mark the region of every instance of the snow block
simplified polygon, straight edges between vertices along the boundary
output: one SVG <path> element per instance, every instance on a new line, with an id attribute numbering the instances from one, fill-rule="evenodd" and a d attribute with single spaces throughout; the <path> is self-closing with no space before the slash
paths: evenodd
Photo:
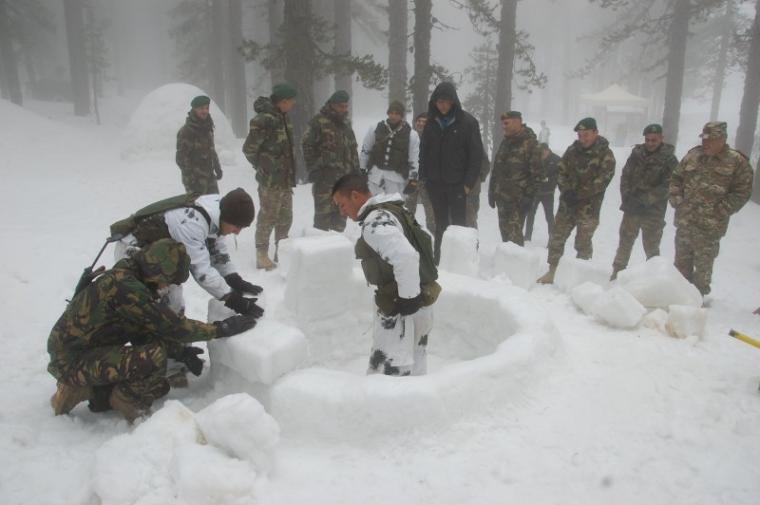
<path id="1" fill-rule="evenodd" d="M 611 326 L 621 328 L 633 328 L 637 326 L 646 312 L 646 310 L 631 294 L 619 287 L 614 287 L 598 298 L 598 301 L 593 305 L 592 312 L 598 318 Z"/>
<path id="2" fill-rule="evenodd" d="M 302 365 L 307 357 L 307 341 L 303 333 L 298 329 L 267 318 L 259 319 L 256 326 L 247 332 L 227 338 L 208 341 L 209 355 L 213 366 L 220 364 L 234 370 L 248 381 L 271 384 L 278 378 Z M 219 301 L 212 298 L 209 302 L 209 322 L 219 321 L 236 314 Z"/>
<path id="3" fill-rule="evenodd" d="M 497 244 L 494 256 L 494 274 L 505 274 L 513 284 L 528 290 L 535 286 L 536 280 L 539 276 L 543 267 L 542 259 L 537 250 L 520 246 L 511 242 Z"/>
<path id="4" fill-rule="evenodd" d="M 260 403 L 248 394 L 240 393 L 224 396 L 196 414 L 195 418 L 207 442 L 222 449 L 240 459 L 250 461 L 259 472 L 268 472 L 271 468 L 274 449 L 279 440 L 279 425 L 264 409 Z"/>
<path id="5" fill-rule="evenodd" d="M 186 445 L 178 448 L 174 454 L 169 471 L 179 502 L 173 500 L 154 503 L 179 503 L 191 505 L 209 505 L 241 503 L 249 503 L 255 490 L 256 471 L 249 462 L 231 458 L 218 448 L 205 445 Z"/>
<path id="6" fill-rule="evenodd" d="M 586 315 L 594 315 L 594 307 L 604 294 L 604 289 L 599 285 L 592 282 L 585 282 L 573 288 L 570 293 L 571 299 Z"/>
<path id="7" fill-rule="evenodd" d="M 655 309 L 644 316 L 641 323 L 641 326 L 652 329 L 664 334 L 668 335 L 667 324 L 669 315 L 664 309 Z"/>
<path id="8" fill-rule="evenodd" d="M 669 314 L 666 326 L 669 334 L 676 338 L 684 338 L 694 336 L 701 338 L 705 336 L 704 335 L 707 319 L 707 309 L 681 305 L 671 305 L 669 308 Z"/>
<path id="9" fill-rule="evenodd" d="M 339 289 L 337 285 L 352 278 L 352 271 L 356 262 L 352 243 L 345 236 L 335 233 L 293 239 L 283 305 L 293 312 L 301 323 L 334 317 L 342 314 L 351 303 L 351 292 L 347 289 Z"/>
<path id="10" fill-rule="evenodd" d="M 697 288 L 687 281 L 669 260 L 662 257 L 653 257 L 644 263 L 636 265 L 620 272 L 617 279 L 617 285 L 621 287 L 630 293 L 645 306 L 651 308 L 666 308 L 671 305 L 683 305 L 698 308 L 702 306 L 702 297 Z"/>
<path id="11" fill-rule="evenodd" d="M 560 259 L 553 284 L 563 291 L 568 292 L 573 288 L 585 282 L 591 282 L 597 284 L 603 288 L 607 288 L 609 284 L 610 271 L 605 267 L 600 266 L 588 260 L 566 257 Z"/>
<path id="12" fill-rule="evenodd" d="M 479 269 L 479 256 L 478 252 L 479 242 L 477 229 L 466 227 L 453 225 L 448 227 L 444 233 L 441 244 L 441 254 L 439 268 L 449 272 L 473 277 L 477 277 Z"/>

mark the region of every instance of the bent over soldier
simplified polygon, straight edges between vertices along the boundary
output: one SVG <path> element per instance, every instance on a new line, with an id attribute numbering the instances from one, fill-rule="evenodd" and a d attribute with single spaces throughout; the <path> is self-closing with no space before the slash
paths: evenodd
<path id="1" fill-rule="evenodd" d="M 250 122 L 250 130 L 243 147 L 244 154 L 255 170 L 260 202 L 260 210 L 256 226 L 255 240 L 257 268 L 269 270 L 276 267 L 269 257 L 270 236 L 274 228 L 275 234 L 275 262 L 277 258 L 277 245 L 281 239 L 287 238 L 293 219 L 292 205 L 295 182 L 295 170 L 292 127 L 287 114 L 296 103 L 296 90 L 291 85 L 283 83 L 274 86 L 270 97 L 259 97 L 254 104 L 254 110 L 257 114 Z"/>
<path id="2" fill-rule="evenodd" d="M 312 190 L 315 208 L 314 227 L 323 230 L 344 231 L 347 219 L 341 215 L 331 196 L 332 187 L 341 176 L 352 173 L 359 173 L 359 163 L 356 139 L 348 115 L 349 94 L 345 91 L 339 90 L 332 95 L 317 115 L 311 119 L 303 137 L 302 146 L 309 179 L 313 183 Z"/>
<path id="3" fill-rule="evenodd" d="M 599 135 L 595 119 L 589 117 L 581 120 L 575 127 L 578 138 L 565 152 L 558 168 L 558 184 L 560 192 L 560 202 L 548 248 L 548 258 L 549 270 L 545 275 L 538 279 L 538 283 L 553 283 L 558 263 L 564 252 L 565 243 L 575 227 L 576 231 L 575 248 L 579 259 L 591 259 L 593 251 L 592 242 L 593 235 L 599 223 L 599 215 L 606 189 L 614 175 L 615 159 L 607 140 Z"/>
<path id="4" fill-rule="evenodd" d="M 726 233 L 731 215 L 739 211 L 750 198 L 753 182 L 753 174 L 747 158 L 740 152 L 730 148 L 726 142 L 728 125 L 724 122 L 707 122 L 701 135 L 703 145 L 692 148 L 673 171 L 669 189 L 669 201 L 676 211 L 675 216 L 676 235 L 675 242 L 675 266 L 704 296 L 710 292 L 713 264 L 719 252 L 719 241 Z"/>
<path id="5" fill-rule="evenodd" d="M 191 109 L 188 113 L 185 125 L 177 133 L 176 162 L 181 171 L 183 184 L 187 193 L 211 194 L 220 193 L 216 181 L 221 179 L 223 174 L 214 145 L 214 124 L 209 111 L 210 98 L 206 96 L 197 96 L 191 102 Z"/>
<path id="6" fill-rule="evenodd" d="M 612 281 L 616 278 L 619 271 L 627 267 L 635 240 L 641 229 L 643 246 L 647 259 L 660 254 L 660 244 L 665 223 L 664 219 L 667 206 L 668 190 L 671 174 L 678 161 L 674 154 L 674 147 L 663 142 L 662 126 L 658 124 L 650 124 L 643 130 L 644 142 L 634 147 L 622 171 L 620 187 L 622 202 L 620 208 L 624 213 L 619 232 L 620 238 L 619 244 L 613 264 Z"/>
<path id="7" fill-rule="evenodd" d="M 186 347 L 182 344 L 234 335 L 252 328 L 257 320 L 251 316 L 234 316 L 216 324 L 207 324 L 180 316 L 157 301 L 157 292 L 170 284 L 181 284 L 189 278 L 190 260 L 184 246 L 170 239 L 162 239 L 139 251 L 133 257 L 123 259 L 75 295 L 51 331 L 47 346 L 50 359 L 47 371 L 57 379 L 57 389 L 50 401 L 56 415 L 69 413 L 78 403 L 89 399 L 90 410 L 97 412 L 113 409 L 119 412 L 130 422 L 148 413 L 153 402 L 168 393 L 170 387 L 165 375 L 168 356 L 175 352 L 190 352 L 197 360 L 198 348 Z"/>

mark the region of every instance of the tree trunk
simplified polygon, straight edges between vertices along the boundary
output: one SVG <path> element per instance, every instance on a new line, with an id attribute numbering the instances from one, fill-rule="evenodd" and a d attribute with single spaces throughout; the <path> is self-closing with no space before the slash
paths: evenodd
<path id="1" fill-rule="evenodd" d="M 64 11 L 69 58 L 74 114 L 78 116 L 88 115 L 90 111 L 89 75 L 87 69 L 84 33 L 83 8 L 81 0 L 64 0 Z"/>
<path id="2" fill-rule="evenodd" d="M 407 0 L 389 0 L 389 30 L 388 35 L 389 57 L 389 101 L 397 100 L 402 103 L 406 103 L 406 90 L 407 72 L 406 63 L 408 23 L 407 19 L 408 11 L 408 4 Z"/>
<path id="3" fill-rule="evenodd" d="M 728 50 L 733 34 L 733 11 L 734 9 L 732 0 L 726 1 L 726 10 L 721 22 L 722 24 L 721 43 L 719 57 L 715 71 L 713 83 L 713 89 L 711 105 L 710 120 L 713 121 L 717 120 L 719 114 L 722 91 L 724 85 L 727 61 Z"/>
<path id="4" fill-rule="evenodd" d="M 334 53 L 338 55 L 350 56 L 352 49 L 351 18 L 351 0 L 333 0 L 335 30 L 335 38 Z M 352 74 L 336 74 L 334 81 L 336 90 L 346 90 L 353 98 L 352 87 Z M 354 100 L 349 100 L 349 115 L 350 113 Z"/>
<path id="5" fill-rule="evenodd" d="M 673 19 L 670 29 L 670 34 L 668 44 L 668 65 L 666 79 L 665 99 L 663 117 L 663 128 L 665 140 L 673 145 L 677 145 L 683 87 L 686 49 L 690 16 L 690 0 L 676 0 L 673 12 Z"/>
<path id="6" fill-rule="evenodd" d="M 14 104 L 21 105 L 23 100 L 18 73 L 18 67 L 9 30 L 10 25 L 7 8 L 7 0 L 0 0 L 0 66 L 2 69 L 0 76 L 2 82 L 0 86 Z"/>
<path id="7" fill-rule="evenodd" d="M 512 78 L 514 65 L 516 36 L 516 20 L 517 0 L 501 0 L 501 10 L 498 52 L 498 62 L 494 118 L 492 133 L 494 149 L 498 148 L 496 140 L 501 137 L 500 118 L 501 114 L 509 110 L 511 106 L 512 94 Z"/>
<path id="8" fill-rule="evenodd" d="M 248 133 L 247 116 L 247 102 L 245 68 L 245 61 L 242 54 L 238 50 L 242 45 L 243 38 L 242 33 L 242 0 L 229 0 L 229 46 L 227 52 L 229 56 L 229 63 L 227 85 L 228 109 L 228 116 L 235 134 L 239 138 L 244 138 Z"/>
<path id="9" fill-rule="evenodd" d="M 283 0 L 268 0 L 268 21 L 270 45 L 273 47 L 278 47 L 282 44 L 281 29 L 283 22 Z M 284 68 L 280 66 L 270 69 L 270 78 L 272 87 L 276 84 L 284 81 Z"/>
<path id="10" fill-rule="evenodd" d="M 428 108 L 429 92 L 429 84 L 431 80 L 432 72 L 430 63 L 432 20 L 432 0 L 414 0 L 415 27 L 414 36 L 414 70 L 413 95 L 413 106 L 415 115 L 426 112 Z"/>
<path id="11" fill-rule="evenodd" d="M 229 36 L 227 28 L 229 26 L 227 22 L 228 12 L 225 0 L 212 0 L 211 11 L 212 9 L 212 21 L 211 19 L 212 33 L 211 43 L 209 46 L 210 51 L 209 58 L 209 67 L 211 71 L 209 93 L 218 106 L 226 115 L 228 111 L 226 104 L 225 87 L 225 72 L 224 57 L 227 46 L 227 40 Z"/>
<path id="12" fill-rule="evenodd" d="M 744 90 L 740 109 L 739 124 L 737 131 L 735 144 L 736 148 L 751 157 L 758 118 L 758 110 L 760 106 L 760 0 L 756 4 L 755 17 L 751 32 L 751 40 L 748 58 L 748 63 L 745 77 Z M 760 175 L 755 171 L 753 201 L 760 204 Z"/>

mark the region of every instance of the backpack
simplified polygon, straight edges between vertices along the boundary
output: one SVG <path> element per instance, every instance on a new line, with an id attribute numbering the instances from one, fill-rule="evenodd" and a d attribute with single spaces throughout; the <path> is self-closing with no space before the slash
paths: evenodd
<path id="1" fill-rule="evenodd" d="M 207 212 L 201 207 L 194 203 L 200 195 L 199 193 L 187 193 L 158 201 L 148 205 L 140 209 L 128 217 L 114 223 L 110 226 L 111 238 L 117 239 L 133 232 L 142 221 L 152 216 L 171 210 L 184 207 L 189 207 L 198 211 L 205 219 L 211 227 L 211 219 Z"/>

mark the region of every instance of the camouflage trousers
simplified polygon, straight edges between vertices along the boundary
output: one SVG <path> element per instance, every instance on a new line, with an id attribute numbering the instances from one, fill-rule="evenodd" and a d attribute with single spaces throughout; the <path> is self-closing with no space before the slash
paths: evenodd
<path id="1" fill-rule="evenodd" d="M 320 229 L 325 231 L 334 230 L 340 232 L 344 231 L 346 224 L 346 217 L 342 216 L 336 204 L 333 202 L 331 193 L 333 183 L 327 184 L 323 182 L 314 182 L 312 186 L 312 192 L 314 199 L 314 228 Z"/>
<path id="2" fill-rule="evenodd" d="M 526 216 L 526 220 L 524 236 L 525 240 L 531 240 L 534 225 L 535 217 L 539 204 L 542 206 L 547 224 L 548 237 L 551 237 L 554 225 L 554 193 L 548 194 L 537 195 L 534 199 L 530 208 Z"/>
<path id="3" fill-rule="evenodd" d="M 107 346 L 88 350 L 68 361 L 62 366 L 50 365 L 48 369 L 60 382 L 76 386 L 89 386 L 93 388 L 93 395 L 103 394 L 103 390 L 118 388 L 126 397 L 147 408 L 157 399 L 166 395 L 171 388 L 166 378 L 167 352 L 165 344 L 154 342 L 143 345 L 129 346 Z"/>
<path id="4" fill-rule="evenodd" d="M 466 197 L 466 208 L 465 210 L 466 214 L 465 218 L 466 226 L 477 229 L 478 227 L 477 221 L 480 205 L 480 198 L 482 183 L 479 179 L 470 190 Z"/>
<path id="5" fill-rule="evenodd" d="M 182 177 L 182 182 L 185 188 L 186 192 L 190 193 L 211 194 L 219 194 L 219 190 L 216 178 L 213 173 L 206 174 L 192 173 L 187 173 L 183 172 Z"/>
<path id="6" fill-rule="evenodd" d="M 697 228 L 682 225 L 677 227 L 675 241 L 675 266 L 687 280 L 697 287 L 702 295 L 707 295 L 711 290 L 710 286 L 714 261 L 719 253 L 720 236 Z"/>
<path id="7" fill-rule="evenodd" d="M 423 375 L 427 372 L 427 349 L 428 337 L 433 325 L 433 313 L 432 306 L 427 306 L 408 316 L 397 315 L 393 316 L 387 316 L 379 310 L 375 311 L 373 327 L 373 341 L 367 374 L 380 374 L 396 376 Z"/>
<path id="8" fill-rule="evenodd" d="M 520 246 L 524 246 L 523 225 L 532 200 L 521 200 L 513 199 L 507 200 L 501 199 L 497 199 L 496 203 L 498 215 L 499 226 L 501 237 L 503 242 L 512 242 Z"/>
<path id="9" fill-rule="evenodd" d="M 633 246 L 638 236 L 640 229 L 642 233 L 642 241 L 647 260 L 648 259 L 655 256 L 659 256 L 660 252 L 659 248 L 665 224 L 664 217 L 660 215 L 635 214 L 630 212 L 624 212 L 619 231 L 619 243 L 616 255 L 612 265 L 615 270 L 622 270 L 626 268 L 629 261 Z"/>
<path id="10" fill-rule="evenodd" d="M 574 229 L 576 229 L 575 248 L 579 259 L 591 259 L 593 252 L 592 239 L 599 222 L 599 215 L 602 202 L 602 197 L 591 201 L 581 203 L 571 209 L 561 200 L 555 219 L 554 228 L 548 244 L 548 264 L 556 266 L 564 253 L 565 243 Z"/>
<path id="11" fill-rule="evenodd" d="M 255 237 L 255 244 L 257 249 L 263 249 L 268 250 L 272 230 L 274 229 L 276 243 L 287 237 L 293 220 L 293 193 L 292 189 L 276 189 L 259 186 L 258 191 L 260 203 L 260 207 L 257 219 Z"/>
<path id="12" fill-rule="evenodd" d="M 415 215 L 418 202 L 422 203 L 425 216 L 425 225 L 429 232 L 434 233 L 435 229 L 435 222 L 433 208 L 423 182 L 419 181 L 417 191 L 407 196 L 406 201 L 407 209 Z"/>

